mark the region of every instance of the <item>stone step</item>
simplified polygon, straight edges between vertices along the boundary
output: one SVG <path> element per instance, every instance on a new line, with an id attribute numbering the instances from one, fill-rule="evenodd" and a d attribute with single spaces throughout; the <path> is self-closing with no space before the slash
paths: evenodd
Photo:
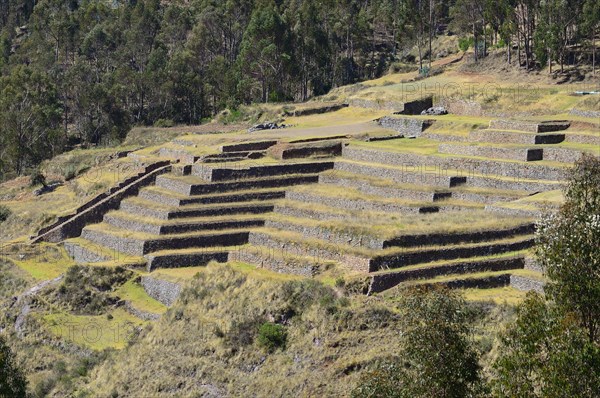
<path id="1" fill-rule="evenodd" d="M 569 165 L 550 165 L 541 163 L 502 159 L 495 160 L 456 155 L 422 155 L 413 153 L 388 151 L 347 146 L 343 152 L 344 162 L 353 162 L 353 167 L 357 168 L 362 165 L 379 166 L 381 178 L 390 178 L 385 173 L 391 173 L 393 169 L 395 174 L 401 172 L 407 175 L 410 173 L 420 175 L 433 175 L 451 177 L 463 177 L 480 176 L 493 178 L 500 177 L 509 177 L 515 179 L 530 179 L 559 180 L 564 179 L 564 175 Z M 406 180 L 396 182 L 411 182 Z M 336 170 L 338 167 L 338 162 L 336 162 Z M 422 183 L 428 183 L 424 179 Z"/>
<path id="2" fill-rule="evenodd" d="M 373 251 L 364 249 L 360 247 L 355 247 L 350 244 L 337 244 L 334 242 L 307 237 L 295 232 L 266 228 L 261 228 L 250 231 L 249 243 L 254 246 L 266 247 L 281 255 L 288 256 L 310 257 L 316 259 L 321 262 L 333 261 L 338 263 L 344 267 L 359 272 L 365 272 L 369 269 L 370 255 Z"/>
<path id="3" fill-rule="evenodd" d="M 212 183 L 204 181 L 196 177 L 159 176 L 156 181 L 156 186 L 185 195 L 198 195 L 216 193 L 221 193 L 244 190 L 267 188 L 277 188 L 303 184 L 318 183 L 318 174 L 307 174 L 305 175 L 288 175 L 280 177 L 262 178 L 223 182 Z"/>
<path id="4" fill-rule="evenodd" d="M 193 205 L 178 207 L 174 207 L 161 205 L 154 202 L 139 198 L 130 198 L 121 202 L 120 210 L 127 213 L 144 217 L 151 217 L 163 220 L 217 216 L 244 214 L 261 214 L 270 212 L 274 210 L 274 204 L 266 203 L 260 201 L 252 202 L 246 202 L 226 203 L 210 205 Z"/>
<path id="5" fill-rule="evenodd" d="M 237 143 L 235 144 L 224 145 L 220 148 L 222 152 L 229 152 L 252 151 L 263 151 L 276 144 L 279 141 L 270 140 L 265 141 L 258 141 Z"/>
<path id="6" fill-rule="evenodd" d="M 360 211 L 366 210 L 370 211 L 394 213 L 407 214 L 415 214 L 436 213 L 440 211 L 439 206 L 435 206 L 430 203 L 421 203 L 409 201 L 403 202 L 399 200 L 395 201 L 391 200 L 378 200 L 375 198 L 346 198 L 335 195 L 325 195 L 308 191 L 286 191 L 286 199 L 307 203 L 313 203 L 332 206 L 349 210 Z"/>
<path id="7" fill-rule="evenodd" d="M 136 256 L 112 249 L 106 247 L 81 237 L 65 240 L 63 244 L 65 249 L 71 258 L 78 264 L 99 263 L 111 263 L 116 266 L 117 265 L 132 267 L 146 267 L 146 259 L 141 256 Z"/>
<path id="8" fill-rule="evenodd" d="M 455 154 L 463 156 L 472 156 L 483 157 L 493 159 L 510 159 L 522 161 L 534 161 L 543 160 L 544 150 L 540 148 L 507 148 L 486 146 L 451 144 L 440 144 L 438 150 L 440 153 L 451 154 Z"/>
<path id="9" fill-rule="evenodd" d="M 185 221 L 173 222 L 166 222 L 163 220 L 150 217 L 143 218 L 139 216 L 119 211 L 115 211 L 105 215 L 104 222 L 110 225 L 128 230 L 158 235 L 177 234 L 199 231 L 237 229 L 259 227 L 264 225 L 264 220 L 253 217 L 241 217 L 233 219 L 227 219 L 207 217 L 196 219 L 185 219 Z"/>
<path id="10" fill-rule="evenodd" d="M 283 251 L 290 254 L 316 257 L 323 260 L 335 261 L 349 270 L 360 272 L 374 272 L 395 269 L 423 263 L 496 255 L 523 250 L 532 247 L 534 240 L 532 236 L 521 236 L 509 239 L 467 244 L 450 245 L 441 247 L 431 246 L 420 248 L 401 249 L 371 250 L 360 246 L 355 242 L 348 242 L 344 244 L 339 244 L 325 240 L 307 237 L 299 233 L 266 228 L 252 230 L 249 237 L 249 244 L 263 246 Z"/>
<path id="11" fill-rule="evenodd" d="M 465 187 L 471 187 L 489 189 L 509 190 L 518 191 L 528 191 L 530 194 L 545 191 L 560 189 L 562 186 L 562 182 L 558 181 L 544 180 L 534 180 L 527 178 L 513 177 L 483 176 L 478 175 L 468 177 Z"/>
<path id="12" fill-rule="evenodd" d="M 319 183 L 339 186 L 344 187 L 351 187 L 369 195 L 375 195 L 387 198 L 400 198 L 421 201 L 428 201 L 433 202 L 445 199 L 449 199 L 453 193 L 448 189 L 428 189 L 422 185 L 400 184 L 394 184 L 391 180 L 379 179 L 372 181 L 365 177 L 354 173 L 348 173 L 335 170 L 334 172 L 321 174 L 319 177 Z"/>
<path id="13" fill-rule="evenodd" d="M 192 169 L 192 174 L 208 181 L 217 182 L 230 181 L 270 177 L 279 177 L 287 175 L 305 175 L 316 174 L 326 170 L 334 169 L 334 162 L 303 162 L 301 163 L 269 164 L 267 165 L 239 165 L 239 167 L 219 167 L 203 164 L 195 164 Z"/>
<path id="14" fill-rule="evenodd" d="M 317 257 L 309 255 L 296 255 L 282 250 L 269 247 L 254 245 L 244 245 L 229 253 L 229 261 L 236 261 L 254 265 L 259 268 L 264 268 L 276 272 L 290 274 L 301 275 L 307 277 L 311 277 L 335 265 L 335 262 L 330 261 Z"/>
<path id="15" fill-rule="evenodd" d="M 248 231 L 240 230 L 235 230 L 200 232 L 177 235 L 164 235 L 160 236 L 156 235 L 132 232 L 103 223 L 85 227 L 81 237 L 101 246 L 123 253 L 135 256 L 142 256 L 157 251 L 173 249 L 184 249 L 194 247 L 216 247 L 242 245 L 248 243 Z"/>
<path id="16" fill-rule="evenodd" d="M 369 272 L 374 272 L 389 269 L 395 269 L 417 264 L 422 263 L 463 258 L 477 257 L 494 255 L 527 249 L 534 245 L 534 240 L 533 236 L 517 236 L 519 237 L 503 240 L 498 240 L 490 242 L 479 242 L 471 244 L 462 244 L 454 246 L 447 246 L 440 248 L 435 248 L 427 247 L 421 250 L 412 248 L 405 250 L 401 250 L 375 256 L 370 262 L 369 268 Z"/>
<path id="17" fill-rule="evenodd" d="M 327 223 L 311 222 L 301 218 L 289 217 L 284 219 L 280 218 L 271 218 L 266 220 L 264 227 L 297 233 L 305 237 L 323 240 L 336 244 L 350 244 L 354 246 L 373 250 L 395 248 L 425 248 L 429 246 L 441 246 L 458 245 L 464 243 L 474 243 L 491 242 L 534 233 L 535 225 L 531 223 L 496 229 L 475 231 L 434 232 L 426 234 L 406 234 L 391 238 L 386 238 L 376 233 L 370 233 L 361 228 L 360 220 L 353 220 L 347 225 L 347 229 L 341 230 L 331 227 Z"/>
<path id="18" fill-rule="evenodd" d="M 420 184 L 437 187 L 446 188 L 454 187 L 466 183 L 468 177 L 461 175 L 453 176 L 443 170 L 439 170 L 434 167 L 429 169 L 417 167 L 408 167 L 404 168 L 398 167 L 391 167 L 383 164 L 375 163 L 358 162 L 352 161 L 345 160 L 335 162 L 335 170 L 354 173 L 372 177 L 383 178 L 388 179 L 397 183 Z"/>
<path id="19" fill-rule="evenodd" d="M 141 190 L 138 196 L 143 199 L 149 200 L 161 204 L 172 206 L 183 206 L 195 204 L 209 204 L 230 203 L 269 200 L 281 199 L 285 197 L 285 191 L 278 189 L 260 189 L 230 193 L 198 195 L 194 196 L 178 194 L 160 187 L 149 187 Z"/>
<path id="20" fill-rule="evenodd" d="M 318 141 L 320 142 L 304 143 L 298 143 L 294 144 L 290 143 L 281 143 L 269 149 L 269 153 L 275 158 L 284 160 L 289 159 L 296 159 L 314 157 L 328 157 L 341 156 L 342 152 L 342 141 Z"/>
<path id="21" fill-rule="evenodd" d="M 498 258 L 483 258 L 471 259 L 467 261 L 462 260 L 437 263 L 425 264 L 405 270 L 376 272 L 371 275 L 368 294 L 378 293 L 384 291 L 404 282 L 422 279 L 429 279 L 446 275 L 460 275 L 484 272 L 493 272 L 519 269 L 523 269 L 525 265 L 525 261 L 524 256 L 520 255 Z"/>
<path id="22" fill-rule="evenodd" d="M 496 275 L 484 276 L 466 276 L 459 274 L 454 278 L 447 280 L 427 282 L 416 282 L 420 286 L 441 286 L 450 289 L 489 289 L 500 288 L 510 286 L 511 277 L 511 273 L 501 273 Z"/>
<path id="23" fill-rule="evenodd" d="M 434 245 L 438 246 L 451 245 L 457 245 L 461 243 L 479 243 L 505 239 L 525 235 L 532 235 L 535 231 L 535 224 L 531 223 L 527 223 L 511 227 L 490 230 L 459 232 L 445 233 L 414 234 L 405 235 L 386 240 L 383 243 L 382 248 L 400 247 L 404 248 L 425 247 Z"/>
<path id="24" fill-rule="evenodd" d="M 560 131 L 569 128 L 571 123 L 565 120 L 555 121 L 537 121 L 517 120 L 499 119 L 497 120 L 491 120 L 489 124 L 490 129 L 508 130 L 512 130 L 536 133 L 543 133 Z"/>
<path id="25" fill-rule="evenodd" d="M 557 144 L 563 142 L 565 139 L 565 133 L 533 133 L 514 131 L 492 130 L 476 130 L 469 133 L 469 141 L 473 142 L 483 142 L 503 144 L 523 144 L 527 145 L 550 144 Z"/>
<path id="26" fill-rule="evenodd" d="M 164 268 L 176 268 L 187 267 L 204 266 L 213 261 L 220 263 L 226 263 L 229 259 L 229 250 L 235 250 L 235 247 L 213 248 L 215 247 L 207 248 L 198 247 L 189 249 L 177 250 L 165 250 L 154 252 L 145 256 L 147 260 L 147 271 L 151 272 L 157 269 Z"/>

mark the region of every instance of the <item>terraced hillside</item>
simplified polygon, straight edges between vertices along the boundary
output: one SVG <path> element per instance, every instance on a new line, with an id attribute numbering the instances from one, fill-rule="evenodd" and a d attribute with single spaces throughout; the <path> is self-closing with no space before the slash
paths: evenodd
<path id="1" fill-rule="evenodd" d="M 132 158 L 163 167 L 150 178 L 142 173 L 130 181 L 137 188 L 112 201 L 114 205 L 91 210 L 96 219 L 85 223 L 61 219 L 65 247 L 76 262 L 84 264 L 125 265 L 151 277 L 156 270 L 203 266 L 212 261 L 245 263 L 273 271 L 329 280 L 343 279 L 348 286 L 367 294 L 379 293 L 400 284 L 433 283 L 458 288 L 496 288 L 512 286 L 518 289 L 541 289 L 544 279 L 527 254 L 533 243 L 534 219 L 545 209 L 561 203 L 560 189 L 565 170 L 584 152 L 595 152 L 598 147 L 598 137 L 572 125 L 570 121 L 552 122 L 492 119 L 488 128 L 469 131 L 442 127 L 447 123 L 442 115 L 412 131 L 401 130 L 422 117 L 393 116 L 391 126 L 382 127 L 373 122 L 331 134 L 331 128 L 296 128 L 255 133 L 255 137 L 186 135 L 168 144 L 131 153 Z M 37 240 L 51 240 L 51 234 L 44 230 Z M 400 129 L 393 132 L 394 120 L 399 120 Z M 165 168 L 165 160 L 174 162 Z"/>

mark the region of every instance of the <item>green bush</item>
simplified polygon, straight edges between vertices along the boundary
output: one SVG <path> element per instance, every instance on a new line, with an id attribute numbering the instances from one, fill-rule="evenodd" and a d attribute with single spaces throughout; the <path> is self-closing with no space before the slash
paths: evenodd
<path id="1" fill-rule="evenodd" d="M 173 120 L 169 119 L 159 119 L 154 123 L 154 127 L 161 127 L 166 128 L 175 126 L 175 122 Z"/>
<path id="2" fill-rule="evenodd" d="M 45 177 L 39 169 L 34 169 L 30 175 L 30 186 L 32 187 L 40 185 L 46 185 L 46 181 Z"/>
<path id="3" fill-rule="evenodd" d="M 287 340 L 287 333 L 284 326 L 270 322 L 266 322 L 261 325 L 258 334 L 258 341 L 259 345 L 265 348 L 270 352 L 274 351 L 279 348 L 285 349 L 285 347 Z"/>
<path id="4" fill-rule="evenodd" d="M 473 38 L 469 37 L 470 38 L 459 38 L 458 46 L 461 51 L 466 51 L 472 46 L 473 46 L 474 41 Z"/>
<path id="5" fill-rule="evenodd" d="M 1 223 L 7 220 L 10 216 L 12 213 L 9 208 L 3 205 L 0 205 L 0 223 Z"/>

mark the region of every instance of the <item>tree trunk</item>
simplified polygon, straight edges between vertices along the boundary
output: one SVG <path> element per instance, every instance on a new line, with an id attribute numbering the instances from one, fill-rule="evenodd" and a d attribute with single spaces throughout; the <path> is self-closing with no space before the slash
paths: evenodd
<path id="1" fill-rule="evenodd" d="M 595 40 L 596 34 L 596 28 L 592 29 L 592 67 L 593 76 L 597 75 L 596 74 L 595 72 L 596 66 L 596 44 Z"/>
<path id="2" fill-rule="evenodd" d="M 476 63 L 478 60 L 478 43 L 476 31 L 476 26 L 474 22 L 473 22 L 472 26 L 474 41 L 474 59 Z"/>

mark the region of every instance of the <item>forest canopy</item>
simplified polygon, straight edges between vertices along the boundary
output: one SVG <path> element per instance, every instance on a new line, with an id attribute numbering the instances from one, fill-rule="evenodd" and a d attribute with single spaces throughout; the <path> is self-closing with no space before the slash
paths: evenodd
<path id="1" fill-rule="evenodd" d="M 221 110 L 255 102 L 302 101 L 328 92 L 331 88 L 377 77 L 385 73 L 393 62 L 415 63 L 423 73 L 433 57 L 431 42 L 439 35 L 455 34 L 461 37 L 461 49 L 472 47 L 475 61 L 485 56 L 491 48 L 505 49 L 507 62 L 517 63 L 528 70 L 554 62 L 558 65 L 595 62 L 595 51 L 590 50 L 599 26 L 600 1 L 596 0 L 371 0 L 196 0 L 190 1 L 124 0 L 7 0 L 0 5 L 0 179 L 27 172 L 43 160 L 77 144 L 92 145 L 119 142 L 133 125 L 152 125 L 161 120 L 184 124 L 196 124 L 211 118 Z M 574 55 L 570 48 L 588 49 Z M 414 47 L 418 56 L 410 55 Z"/>

